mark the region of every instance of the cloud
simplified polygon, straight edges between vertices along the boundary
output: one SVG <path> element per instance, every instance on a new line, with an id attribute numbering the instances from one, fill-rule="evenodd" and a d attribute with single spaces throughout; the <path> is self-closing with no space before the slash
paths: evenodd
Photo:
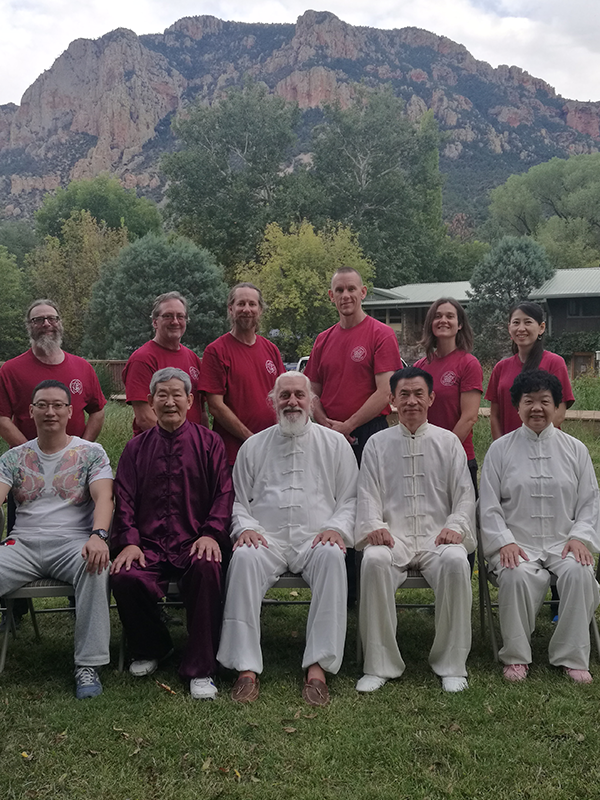
<path id="1" fill-rule="evenodd" d="M 414 26 L 426 29 L 465 45 L 474 56 L 495 66 L 499 64 L 517 65 L 554 86 L 562 96 L 581 100 L 600 99 L 598 57 L 600 53 L 600 4 L 595 0 L 522 0 L 433 0 L 381 0 L 375 5 L 364 0 L 329 0 L 326 8 L 348 23 L 387 29 Z M 181 17 L 198 15 L 199 9 L 197 0 L 173 0 L 168 4 L 161 0 L 85 0 L 0 0 L 0 103 L 18 102 L 25 89 L 77 38 L 96 38 L 118 27 L 130 28 L 139 34 L 161 32 Z M 202 4 L 202 13 L 225 19 L 249 22 L 293 22 L 307 9 L 306 0 L 268 0 L 259 4 L 237 0 L 209 0 Z"/>

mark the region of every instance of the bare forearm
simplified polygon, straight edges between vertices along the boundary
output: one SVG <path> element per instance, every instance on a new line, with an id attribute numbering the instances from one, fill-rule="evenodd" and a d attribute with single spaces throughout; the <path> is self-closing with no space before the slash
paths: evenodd
<path id="1" fill-rule="evenodd" d="M 555 427 L 560 427 L 565 419 L 567 407 L 565 402 L 561 402 L 555 412 L 553 423 Z"/>
<path id="2" fill-rule="evenodd" d="M 157 420 L 155 413 L 148 403 L 144 401 L 132 401 L 136 425 L 142 431 L 155 427 Z"/>
<path id="3" fill-rule="evenodd" d="M 244 441 L 252 436 L 253 432 L 243 424 L 233 411 L 222 402 L 216 401 L 209 394 L 208 399 L 208 404 L 210 412 L 215 420 L 226 430 L 231 434 L 242 441 Z"/>
<path id="4" fill-rule="evenodd" d="M 376 390 L 354 414 L 345 421 L 349 433 L 362 425 L 380 415 L 381 411 L 385 408 L 389 401 L 389 391 Z"/>
<path id="5" fill-rule="evenodd" d="M 0 419 L 0 435 L 11 448 L 24 443 L 28 440 L 19 430 L 9 417 L 2 416 Z"/>
<path id="6" fill-rule="evenodd" d="M 477 420 L 480 401 L 480 392 L 466 392 L 461 395 L 460 404 L 461 415 L 452 432 L 463 442 L 471 432 Z"/>
<path id="7" fill-rule="evenodd" d="M 82 438 L 88 441 L 95 442 L 100 432 L 104 423 L 105 413 L 104 409 L 100 410 L 100 411 L 89 414 L 84 432 Z"/>
<path id="8" fill-rule="evenodd" d="M 99 529 L 109 530 L 111 525 L 114 505 L 112 489 L 113 481 L 109 479 L 101 479 L 90 484 L 90 493 L 94 502 L 93 525 L 93 529 Z"/>
<path id="9" fill-rule="evenodd" d="M 493 440 L 497 440 L 503 435 L 502 432 L 500 420 L 500 413 L 499 404 L 492 402 L 490 412 L 490 419 L 492 438 Z"/>
<path id="10" fill-rule="evenodd" d="M 314 397 L 312 405 L 312 413 L 315 421 L 319 424 L 326 427 L 331 427 L 325 411 L 319 397 Z"/>

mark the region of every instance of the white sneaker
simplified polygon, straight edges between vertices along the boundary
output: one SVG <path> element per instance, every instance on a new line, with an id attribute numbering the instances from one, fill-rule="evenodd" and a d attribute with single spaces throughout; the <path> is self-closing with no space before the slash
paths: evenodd
<path id="1" fill-rule="evenodd" d="M 146 660 L 136 660 L 131 663 L 129 669 L 130 674 L 137 677 L 141 677 L 153 674 L 158 668 L 158 659 L 148 659 Z"/>
<path id="2" fill-rule="evenodd" d="M 195 678 L 190 680 L 190 691 L 193 699 L 215 699 L 218 693 L 217 687 L 215 685 L 212 678 L 208 677 L 204 678 Z"/>
<path id="3" fill-rule="evenodd" d="M 381 688 L 387 681 L 387 679 L 374 675 L 365 674 L 357 681 L 356 688 L 357 691 L 366 693 L 375 691 Z"/>
<path id="4" fill-rule="evenodd" d="M 459 692 L 464 690 L 468 688 L 468 680 L 464 677 L 442 677 L 442 687 L 444 691 L 449 692 Z"/>

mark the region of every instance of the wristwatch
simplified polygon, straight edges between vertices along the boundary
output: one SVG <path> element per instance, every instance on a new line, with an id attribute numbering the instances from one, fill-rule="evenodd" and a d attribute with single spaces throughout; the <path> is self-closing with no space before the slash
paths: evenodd
<path id="1" fill-rule="evenodd" d="M 108 532 L 104 529 L 96 529 L 92 530 L 91 535 L 96 535 L 100 537 L 104 542 L 108 542 L 109 536 Z"/>

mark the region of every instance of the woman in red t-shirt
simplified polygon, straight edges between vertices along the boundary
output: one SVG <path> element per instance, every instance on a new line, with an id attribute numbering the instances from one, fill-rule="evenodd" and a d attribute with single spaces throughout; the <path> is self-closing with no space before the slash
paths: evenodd
<path id="1" fill-rule="evenodd" d="M 472 439 L 472 429 L 477 420 L 482 390 L 482 369 L 478 360 L 470 353 L 473 342 L 473 333 L 464 309 L 459 302 L 451 298 L 441 298 L 432 304 L 425 318 L 422 342 L 427 354 L 413 365 L 431 374 L 434 380 L 435 400 L 428 413 L 428 422 L 454 432 L 462 442 L 466 453 L 470 472 L 477 493 L 477 466 Z"/>
<path id="2" fill-rule="evenodd" d="M 522 423 L 516 410 L 511 403 L 510 390 L 515 378 L 523 371 L 542 369 L 554 374 L 561 382 L 563 399 L 555 415 L 553 422 L 559 428 L 565 417 L 566 409 L 573 404 L 574 398 L 565 362 L 561 357 L 544 349 L 543 340 L 545 329 L 544 313 L 542 307 L 536 303 L 523 301 L 512 309 L 509 316 L 508 332 L 512 340 L 513 356 L 499 361 L 493 369 L 485 396 L 491 403 L 491 432 L 494 440 L 520 427 Z"/>

